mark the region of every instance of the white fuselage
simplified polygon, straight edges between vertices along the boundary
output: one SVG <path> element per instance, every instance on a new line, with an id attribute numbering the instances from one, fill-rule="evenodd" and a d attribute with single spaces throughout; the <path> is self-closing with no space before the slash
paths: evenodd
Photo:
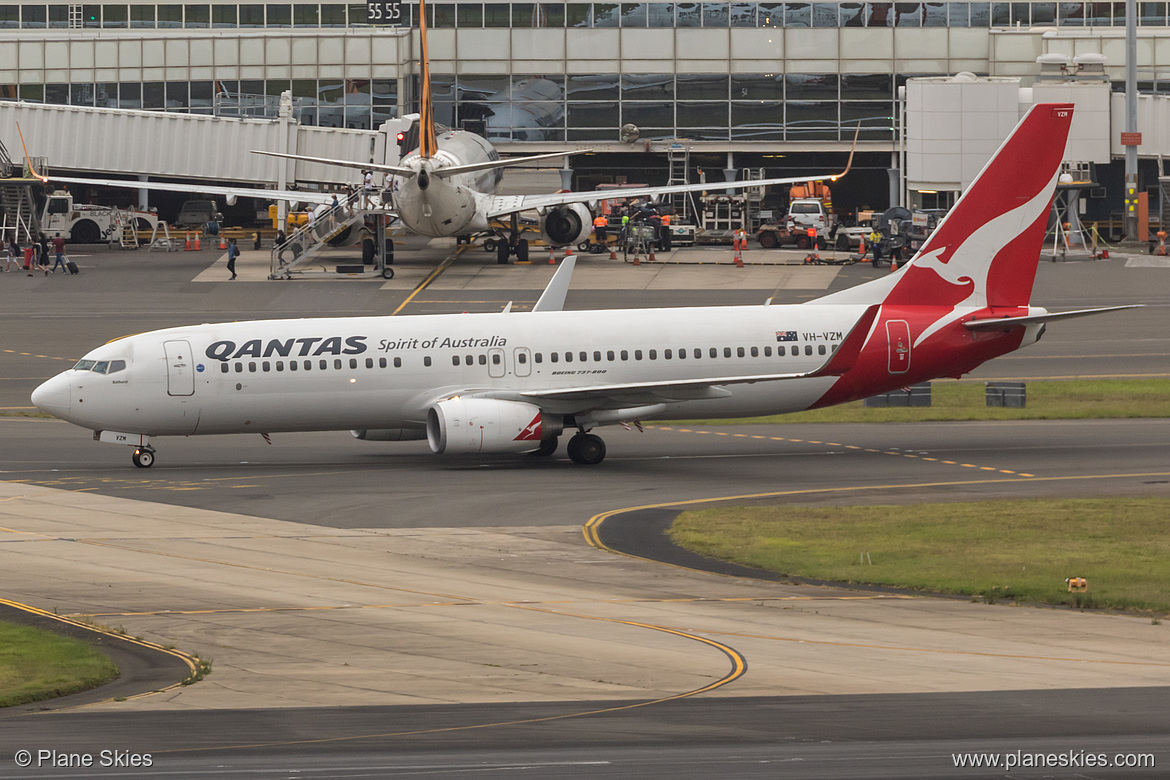
<path id="1" fill-rule="evenodd" d="M 422 158 L 416 150 L 399 161 L 401 166 L 420 170 L 419 176 L 401 178 L 395 200 L 395 208 L 404 225 L 412 231 L 429 237 L 444 237 L 488 230 L 489 224 L 483 214 L 482 197 L 494 194 L 503 175 L 499 168 L 476 171 L 445 178 L 433 175 L 433 171 L 446 167 L 479 163 L 499 160 L 499 155 L 486 140 L 477 135 L 462 131 L 449 131 L 438 137 L 438 151 L 432 158 Z"/>
<path id="2" fill-rule="evenodd" d="M 116 340 L 89 352 L 77 368 L 63 372 L 37 389 L 33 402 L 56 416 L 87 428 L 154 436 L 324 430 L 423 428 L 429 406 L 448 397 L 486 392 L 500 398 L 543 390 L 696 379 L 804 373 L 823 365 L 864 310 L 864 306 L 771 306 L 310 319 L 257 321 L 172 328 Z M 809 408 L 833 384 L 833 377 L 729 385 L 718 393 L 661 392 L 659 416 L 729 417 L 788 412 Z M 604 404 L 570 397 L 541 403 L 546 412 L 569 415 L 646 404 L 642 400 L 626 403 L 619 394 Z M 109 372 L 115 361 L 124 361 L 124 369 Z"/>

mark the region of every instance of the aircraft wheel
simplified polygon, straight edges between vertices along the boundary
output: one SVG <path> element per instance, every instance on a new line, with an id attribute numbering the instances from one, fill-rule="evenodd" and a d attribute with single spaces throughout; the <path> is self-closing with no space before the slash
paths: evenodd
<path id="1" fill-rule="evenodd" d="M 552 455 L 558 447 L 559 443 L 559 436 L 541 440 L 539 448 L 529 453 L 532 457 L 546 457 Z"/>
<path id="2" fill-rule="evenodd" d="M 591 434 L 584 434 L 578 433 L 570 439 L 567 449 L 569 457 L 574 462 L 581 465 L 596 465 L 602 462 L 606 453 L 606 448 L 603 440 L 598 436 Z"/>
<path id="3" fill-rule="evenodd" d="M 510 252 L 509 253 L 510 248 L 507 242 L 501 240 L 496 244 L 497 260 L 498 264 L 507 264 Z"/>
<path id="4" fill-rule="evenodd" d="M 529 257 L 529 243 L 527 239 L 521 239 L 517 242 L 516 249 L 516 258 L 517 262 L 524 263 L 528 261 Z"/>
<path id="5" fill-rule="evenodd" d="M 497 239 L 493 238 L 486 238 L 482 243 L 482 247 L 484 251 L 490 253 L 496 251 L 497 247 Z"/>
<path id="6" fill-rule="evenodd" d="M 132 456 L 132 461 L 136 467 L 143 468 L 150 468 L 153 464 L 155 459 L 153 450 L 144 448 L 136 448 Z"/>

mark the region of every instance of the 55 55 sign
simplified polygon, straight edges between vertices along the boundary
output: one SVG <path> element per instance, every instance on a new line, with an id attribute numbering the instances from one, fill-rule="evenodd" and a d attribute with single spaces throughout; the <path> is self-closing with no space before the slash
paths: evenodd
<path id="1" fill-rule="evenodd" d="M 402 0 L 367 0 L 367 24 L 374 25 L 397 25 L 402 23 Z"/>

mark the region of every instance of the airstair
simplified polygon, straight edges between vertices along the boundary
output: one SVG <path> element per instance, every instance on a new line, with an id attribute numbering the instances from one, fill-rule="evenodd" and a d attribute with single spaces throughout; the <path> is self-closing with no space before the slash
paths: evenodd
<path id="1" fill-rule="evenodd" d="M 676 141 L 671 143 L 667 153 L 669 172 L 668 185 L 684 185 L 689 183 L 689 144 L 681 141 Z M 675 217 L 679 220 L 685 222 L 691 222 L 698 210 L 695 206 L 693 193 L 675 193 L 668 196 L 672 205 Z"/>
<path id="2" fill-rule="evenodd" d="M 345 233 L 363 224 L 368 213 L 381 213 L 381 203 L 375 197 L 371 208 L 364 208 L 362 189 L 358 189 L 346 196 L 336 208 L 317 206 L 312 212 L 312 219 L 287 237 L 284 243 L 273 247 L 270 256 L 270 279 L 291 279 L 294 273 L 303 273 L 314 260 L 320 261 L 322 252 L 331 247 L 330 242 L 343 238 Z"/>
<path id="3" fill-rule="evenodd" d="M 6 243 L 14 237 L 18 243 L 30 243 L 36 240 L 41 232 L 34 191 L 34 187 L 39 185 L 40 181 L 30 176 L 24 164 L 18 165 L 12 161 L 5 146 L 0 141 L 0 209 L 2 213 L 0 220 L 0 235 Z"/>

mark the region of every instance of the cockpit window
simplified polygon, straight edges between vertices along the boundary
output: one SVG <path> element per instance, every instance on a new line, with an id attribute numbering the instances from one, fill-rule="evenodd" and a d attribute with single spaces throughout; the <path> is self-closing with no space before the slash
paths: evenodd
<path id="1" fill-rule="evenodd" d="M 82 371 L 89 370 L 101 374 L 111 374 L 125 369 L 127 365 L 125 360 L 102 361 L 86 360 L 82 359 L 72 369 Z"/>

